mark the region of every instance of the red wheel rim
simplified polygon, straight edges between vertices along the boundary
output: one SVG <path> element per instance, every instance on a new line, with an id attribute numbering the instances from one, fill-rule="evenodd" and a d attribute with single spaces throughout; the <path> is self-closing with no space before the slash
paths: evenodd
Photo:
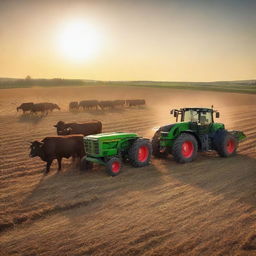
<path id="1" fill-rule="evenodd" d="M 233 139 L 229 139 L 227 142 L 226 148 L 228 152 L 229 153 L 233 153 L 235 149 L 235 143 Z"/>
<path id="2" fill-rule="evenodd" d="M 112 172 L 114 173 L 118 173 L 120 170 L 120 163 L 116 161 L 117 162 L 113 162 L 112 165 Z"/>
<path id="3" fill-rule="evenodd" d="M 185 141 L 182 145 L 182 153 L 183 157 L 187 158 L 191 157 L 194 151 L 194 146 L 192 142 L 190 141 Z"/>
<path id="4" fill-rule="evenodd" d="M 143 162 L 144 162 L 148 159 L 149 151 L 148 147 L 144 146 L 141 146 L 138 151 L 138 161 Z"/>

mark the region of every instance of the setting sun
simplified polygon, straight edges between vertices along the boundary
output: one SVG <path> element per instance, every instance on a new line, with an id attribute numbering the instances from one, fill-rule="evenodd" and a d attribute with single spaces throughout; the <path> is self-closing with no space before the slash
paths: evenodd
<path id="1" fill-rule="evenodd" d="M 68 24 L 64 27 L 60 33 L 58 40 L 58 47 L 61 53 L 65 57 L 75 60 L 85 60 L 93 57 L 98 54 L 101 47 L 102 38 L 100 34 L 94 26 L 88 24 L 84 21 L 75 21 Z"/>

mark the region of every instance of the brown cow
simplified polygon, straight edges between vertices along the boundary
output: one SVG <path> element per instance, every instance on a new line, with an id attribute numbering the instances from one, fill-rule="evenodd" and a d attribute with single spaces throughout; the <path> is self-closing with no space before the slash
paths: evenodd
<path id="1" fill-rule="evenodd" d="M 80 109 L 79 108 L 79 103 L 76 101 L 72 102 L 70 102 L 69 106 L 69 110 L 72 111 Z"/>
<path id="2" fill-rule="evenodd" d="M 114 106 L 120 107 L 124 107 L 125 105 L 125 100 L 114 100 Z"/>
<path id="3" fill-rule="evenodd" d="M 32 102 L 26 102 L 28 103 L 23 103 L 18 107 L 16 108 L 17 112 L 20 110 L 24 111 L 23 112 L 24 115 L 26 113 L 24 112 L 31 111 L 34 105 L 34 103 Z"/>
<path id="4" fill-rule="evenodd" d="M 146 103 L 147 102 L 143 99 L 134 99 L 132 100 L 126 100 L 126 102 L 127 106 L 131 107 L 132 106 L 136 106 L 145 105 Z"/>
<path id="5" fill-rule="evenodd" d="M 102 110 L 107 109 L 113 109 L 115 105 L 114 101 L 101 101 L 100 100 L 99 105 Z"/>
<path id="6" fill-rule="evenodd" d="M 93 121 L 89 121 L 84 123 L 66 123 L 62 121 L 60 121 L 55 125 L 53 126 L 57 128 L 57 134 L 60 135 L 78 134 L 82 134 L 85 136 L 93 134 L 101 133 L 102 131 L 102 124 L 100 121 L 94 120 Z"/>
<path id="7" fill-rule="evenodd" d="M 96 100 L 82 100 L 84 101 L 80 101 L 79 106 L 79 108 L 82 108 L 84 110 L 89 109 L 87 110 L 92 109 L 97 109 L 98 107 L 98 101 Z"/>
<path id="8" fill-rule="evenodd" d="M 57 104 L 51 103 L 44 103 L 46 107 L 47 111 L 51 111 L 51 112 L 55 109 L 60 110 L 60 108 Z"/>
<path id="9" fill-rule="evenodd" d="M 31 113 L 35 113 L 40 112 L 43 114 L 48 114 L 48 111 L 52 111 L 51 112 L 55 109 L 56 109 L 60 110 L 59 106 L 57 104 L 44 102 L 45 103 L 37 103 L 33 104 L 33 106 L 31 110 Z"/>
<path id="10" fill-rule="evenodd" d="M 83 135 L 71 135 L 69 136 L 60 136 L 48 137 L 44 138 L 41 142 L 37 141 L 31 142 L 30 150 L 30 157 L 35 157 L 37 156 L 47 163 L 46 166 L 46 173 L 48 173 L 50 169 L 51 164 L 54 159 L 57 159 L 58 163 L 58 170 L 61 170 L 61 162 L 62 158 L 77 157 L 81 159 L 85 154 L 83 139 Z"/>

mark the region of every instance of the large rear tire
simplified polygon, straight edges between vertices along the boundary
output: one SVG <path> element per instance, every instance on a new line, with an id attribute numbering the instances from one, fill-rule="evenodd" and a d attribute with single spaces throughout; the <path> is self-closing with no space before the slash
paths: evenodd
<path id="1" fill-rule="evenodd" d="M 163 150 L 161 150 L 160 143 L 161 131 L 159 130 L 157 131 L 156 131 L 152 139 L 152 153 L 155 157 L 162 158 L 166 158 L 168 156 L 168 152 L 167 149 Z"/>
<path id="2" fill-rule="evenodd" d="M 238 146 L 238 142 L 236 138 L 231 134 L 227 132 L 221 132 L 223 133 L 219 133 L 215 140 L 215 147 L 218 154 L 222 157 L 229 157 L 235 155 Z"/>
<path id="3" fill-rule="evenodd" d="M 135 167 L 142 167 L 148 165 L 150 161 L 152 153 L 152 146 L 149 140 L 143 139 L 137 139 L 132 145 L 130 148 L 128 153 L 131 164 Z"/>
<path id="4" fill-rule="evenodd" d="M 116 157 L 114 157 L 110 159 L 106 164 L 106 170 L 109 175 L 113 176 L 117 176 L 121 171 L 122 164 L 120 159 Z"/>
<path id="5" fill-rule="evenodd" d="M 172 153 L 174 157 L 175 160 L 180 163 L 185 163 L 193 161 L 196 158 L 198 150 L 198 143 L 196 139 L 193 135 L 186 133 L 182 133 L 179 137 L 178 136 L 174 142 L 172 149 Z"/>

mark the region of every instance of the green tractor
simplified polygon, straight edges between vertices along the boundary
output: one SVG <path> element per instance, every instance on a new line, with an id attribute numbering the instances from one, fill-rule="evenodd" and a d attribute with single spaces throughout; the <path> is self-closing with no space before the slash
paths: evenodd
<path id="1" fill-rule="evenodd" d="M 196 157 L 198 152 L 205 152 L 213 150 L 216 150 L 221 157 L 228 157 L 235 154 L 238 146 L 238 143 L 246 137 L 244 133 L 240 131 L 227 131 L 223 123 L 214 123 L 214 113 L 216 118 L 220 116 L 219 112 L 215 110 L 207 108 L 183 108 L 179 109 L 174 109 L 169 113 L 173 114 L 176 119 L 176 123 L 160 127 L 155 133 L 152 139 L 152 143 L 153 155 L 157 157 L 167 157 L 168 154 L 172 154 L 177 162 L 182 163 L 192 162 Z"/>
<path id="2" fill-rule="evenodd" d="M 128 161 L 135 167 L 141 167 L 145 166 L 149 164 L 152 152 L 152 147 L 149 139 L 143 138 L 134 133 L 113 132 L 111 133 L 104 133 L 93 135 L 85 136 L 84 139 L 85 150 L 86 156 L 82 158 L 81 163 L 81 169 L 84 170 L 92 168 L 93 163 L 100 164 L 106 166 L 106 170 L 109 175 L 114 176 L 118 175 L 121 171 L 122 163 Z"/>

